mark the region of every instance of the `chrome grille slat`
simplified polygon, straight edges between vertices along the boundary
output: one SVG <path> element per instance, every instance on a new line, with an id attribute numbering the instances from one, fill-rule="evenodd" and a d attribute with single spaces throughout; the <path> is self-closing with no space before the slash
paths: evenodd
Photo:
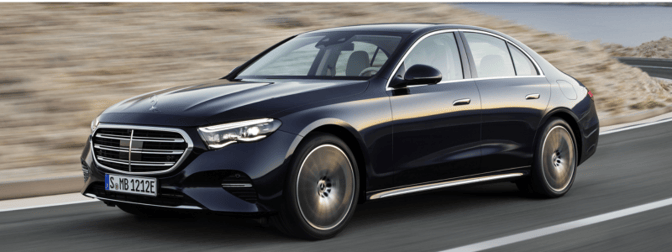
<path id="1" fill-rule="evenodd" d="M 123 152 L 127 152 L 129 151 L 128 148 L 123 148 L 123 149 L 118 147 L 103 145 L 98 144 L 94 144 L 94 148 L 99 149 L 113 151 Z"/>
<path id="2" fill-rule="evenodd" d="M 172 138 L 147 137 L 133 137 L 133 141 L 137 141 L 156 142 L 160 142 L 177 143 L 181 143 L 185 142 L 184 139 Z M 122 140 L 129 140 L 132 138 L 117 135 L 103 134 L 96 134 L 96 137 L 105 138 L 105 139 Z"/>
<path id="3" fill-rule="evenodd" d="M 128 157 L 128 161 L 129 163 L 128 168 L 129 172 L 132 172 L 132 160 L 131 162 L 132 154 L 132 147 L 133 135 L 135 130 L 131 130 L 130 139 L 128 149 L 129 150 Z"/>
<path id="4" fill-rule="evenodd" d="M 136 141 L 143 141 L 158 142 L 162 142 L 181 143 L 185 141 L 183 139 L 173 138 L 167 138 L 149 137 L 134 137 L 133 140 Z"/>
<path id="5" fill-rule="evenodd" d="M 130 140 L 130 136 L 129 138 L 126 138 L 122 136 L 120 137 L 116 135 L 100 134 L 96 134 L 96 137 L 108 139 L 119 140 Z"/>
<path id="6" fill-rule="evenodd" d="M 131 161 L 131 165 L 146 166 L 170 166 L 174 165 L 174 162 L 160 162 L 140 161 Z M 129 163 L 128 161 L 119 159 L 115 159 L 106 157 L 98 157 L 98 159 L 107 162 L 117 163 L 119 164 L 128 165 Z"/>
<path id="7" fill-rule="evenodd" d="M 131 148 L 132 153 L 151 154 L 160 154 L 177 155 L 182 154 L 185 152 L 182 150 L 171 150 L 151 149 L 135 148 Z M 129 152 L 129 148 L 122 148 L 111 146 L 96 144 L 94 144 L 94 148 L 112 151 L 125 152 Z"/>
<path id="8" fill-rule="evenodd" d="M 181 150 L 165 150 L 145 149 L 133 149 L 131 150 L 135 153 L 137 150 L 137 153 L 148 154 L 162 154 L 177 155 L 182 154 L 185 152 Z"/>
<path id="9" fill-rule="evenodd" d="M 158 162 L 140 161 L 133 161 L 132 160 L 131 165 L 136 166 L 173 166 L 174 164 L 174 162 Z"/>
<path id="10" fill-rule="evenodd" d="M 92 135 L 90 146 L 97 166 L 109 170 L 126 174 L 157 174 L 166 173 L 178 168 L 190 153 L 193 148 L 193 143 L 186 132 L 180 129 L 171 128 L 125 125 L 100 124 Z"/>
<path id="11" fill-rule="evenodd" d="M 118 159 L 109 158 L 105 157 L 98 157 L 98 159 L 103 161 L 108 162 L 120 164 L 127 165 L 129 164 L 129 162 L 124 160 Z"/>

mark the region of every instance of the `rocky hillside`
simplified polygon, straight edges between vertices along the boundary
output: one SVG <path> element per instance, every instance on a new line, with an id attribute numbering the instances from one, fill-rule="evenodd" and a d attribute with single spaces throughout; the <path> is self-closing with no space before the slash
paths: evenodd
<path id="1" fill-rule="evenodd" d="M 499 30 L 524 42 L 562 70 L 576 77 L 594 92 L 601 118 L 627 114 L 649 108 L 638 104 L 668 104 L 672 102 L 669 86 L 651 78 L 640 70 L 618 63 L 600 44 L 572 40 L 566 37 L 534 30 L 530 28 L 440 3 L 413 4 L 341 3 L 303 4 L 268 3 L 250 4 L 142 4 L 138 3 L 58 4 L 0 3 L 0 139 L 0 182 L 42 176 L 79 174 L 79 155 L 88 134 L 90 121 L 108 106 L 129 97 L 154 90 L 209 80 L 223 76 L 233 68 L 269 46 L 291 35 L 321 28 L 368 23 L 411 22 L 455 23 L 473 25 Z"/>
<path id="2" fill-rule="evenodd" d="M 604 44 L 605 50 L 606 50 L 615 57 L 633 57 L 656 58 L 663 58 L 672 59 L 672 38 L 664 37 L 660 39 L 655 41 L 646 42 L 636 47 L 625 47 L 621 45 L 617 44 Z"/>

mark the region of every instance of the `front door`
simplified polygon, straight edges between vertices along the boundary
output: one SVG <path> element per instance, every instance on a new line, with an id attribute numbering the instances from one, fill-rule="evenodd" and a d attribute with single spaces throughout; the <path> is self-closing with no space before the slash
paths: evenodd
<path id="1" fill-rule="evenodd" d="M 479 166 L 480 152 L 478 145 L 481 129 L 481 119 L 480 115 L 481 101 L 475 82 L 464 78 L 469 73 L 464 71 L 461 57 L 455 34 L 448 32 L 426 37 L 417 44 L 405 59 L 395 76 L 403 76 L 405 70 L 416 64 L 430 65 L 442 72 L 442 81 L 438 84 L 413 86 L 388 91 L 391 103 L 394 133 L 393 140 L 393 158 L 396 172 L 395 181 L 398 186 L 439 180 L 471 174 Z"/>

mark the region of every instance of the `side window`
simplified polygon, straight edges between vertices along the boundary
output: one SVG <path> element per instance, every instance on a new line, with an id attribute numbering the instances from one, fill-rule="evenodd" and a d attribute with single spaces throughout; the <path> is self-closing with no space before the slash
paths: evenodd
<path id="1" fill-rule="evenodd" d="M 475 33 L 464 33 L 476 66 L 476 71 L 479 78 L 484 77 L 498 77 L 515 76 L 515 73 L 510 54 L 505 41 L 492 36 Z"/>
<path id="2" fill-rule="evenodd" d="M 517 48 L 513 45 L 506 43 L 509 49 L 514 63 L 516 74 L 518 76 L 533 76 L 538 75 L 537 71 L 535 67 L 528 57 Z"/>
<path id="3" fill-rule="evenodd" d="M 417 64 L 429 65 L 439 70 L 443 76 L 442 81 L 456 80 L 463 79 L 463 74 L 461 61 L 455 37 L 453 33 L 443 33 L 428 37 L 418 43 L 408 55 L 403 64 L 404 69 L 399 70 L 403 71 Z"/>

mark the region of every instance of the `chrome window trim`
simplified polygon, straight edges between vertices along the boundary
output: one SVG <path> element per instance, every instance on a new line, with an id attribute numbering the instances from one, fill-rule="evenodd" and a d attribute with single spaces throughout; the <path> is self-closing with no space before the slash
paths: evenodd
<path id="1" fill-rule="evenodd" d="M 543 77 L 545 78 L 545 74 L 543 72 L 541 68 L 535 60 L 524 50 L 519 46 L 513 42 L 503 37 L 489 32 L 469 29 L 447 29 L 431 32 L 424 35 L 415 42 L 405 53 L 401 60 L 399 61 L 389 77 L 386 83 L 386 91 L 391 91 L 397 89 L 389 87 L 390 83 L 392 79 L 411 51 L 422 41 L 426 38 L 438 34 L 456 32 L 464 32 L 479 33 L 492 36 L 500 39 L 514 46 L 526 55 L 527 58 L 533 63 L 539 74 L 534 76 L 510 76 L 494 77 L 472 78 L 467 78 L 456 80 L 443 81 L 436 84 L 431 84 L 432 85 L 436 85 L 468 81 L 484 80 L 493 79 L 516 78 Z M 409 88 L 425 86 L 431 85 L 429 84 L 420 84 L 422 85 L 415 85 L 404 87 Z"/>
<path id="2" fill-rule="evenodd" d="M 222 183 L 222 187 L 227 188 L 251 188 L 252 186 L 252 184 L 248 183 Z"/>
<path id="3" fill-rule="evenodd" d="M 117 173 L 133 175 L 157 175 L 171 172 L 177 169 L 187 158 L 193 149 L 194 144 L 190 137 L 184 130 L 176 128 L 159 127 L 149 126 L 126 125 L 122 124 L 110 124 L 100 123 L 94 132 L 92 132 L 90 142 L 90 149 L 94 161 L 97 167 L 99 167 L 105 170 Z M 93 141 L 93 136 L 95 136 L 97 131 L 102 128 L 113 129 L 149 130 L 173 132 L 180 134 L 188 145 L 184 152 L 178 161 L 171 167 L 165 170 L 158 171 L 136 172 L 119 170 L 114 168 L 108 167 L 98 162 L 98 158 L 95 154 Z M 142 161 L 133 161 L 137 163 Z M 130 152 L 130 145 L 129 150 Z"/>
<path id="4" fill-rule="evenodd" d="M 528 53 L 515 43 L 499 35 L 488 32 L 476 30 L 464 29 L 460 29 L 460 31 L 464 32 L 475 33 L 479 33 L 495 37 L 505 41 L 514 46 L 519 50 L 524 53 L 529 60 L 533 62 L 539 74 L 535 76 L 545 76 L 541 68 L 537 63 Z M 518 76 L 513 76 L 516 77 L 520 77 Z M 522 77 L 524 76 L 519 76 Z M 499 77 L 494 77 L 497 78 Z"/>
<path id="5" fill-rule="evenodd" d="M 537 75 L 535 76 L 510 76 L 492 77 L 475 78 L 469 79 L 472 80 L 484 80 L 501 79 L 505 79 L 530 78 L 546 78 L 545 76 Z"/>
<path id="6" fill-rule="evenodd" d="M 131 204 L 147 206 L 156 207 L 166 208 L 177 209 L 198 210 L 203 210 L 203 208 L 196 206 L 181 205 L 175 206 L 171 206 L 159 205 L 151 204 L 136 202 L 120 200 L 112 199 L 101 197 L 99 197 L 93 194 L 89 193 L 88 193 L 83 194 L 83 195 L 90 198 L 97 199 L 103 201 L 110 201 L 114 202 Z"/>
<path id="7" fill-rule="evenodd" d="M 404 54 L 404 55 L 401 59 L 397 64 L 391 74 L 388 78 L 386 85 L 386 91 L 395 90 L 395 88 L 389 87 L 391 81 L 400 67 L 406 59 L 407 57 L 413 50 L 418 44 L 428 37 L 439 34 L 447 33 L 451 33 L 458 32 L 458 29 L 447 29 L 445 30 L 441 30 L 428 33 L 419 38 Z M 433 85 L 443 84 L 451 82 L 462 81 L 469 80 L 464 77 L 464 68 L 463 71 L 463 79 L 459 80 L 452 80 L 438 83 Z M 425 85 L 414 85 L 412 86 L 408 86 L 408 88 L 422 86 L 427 86 Z M 456 41 L 458 38 L 456 35 L 455 37 Z"/>

